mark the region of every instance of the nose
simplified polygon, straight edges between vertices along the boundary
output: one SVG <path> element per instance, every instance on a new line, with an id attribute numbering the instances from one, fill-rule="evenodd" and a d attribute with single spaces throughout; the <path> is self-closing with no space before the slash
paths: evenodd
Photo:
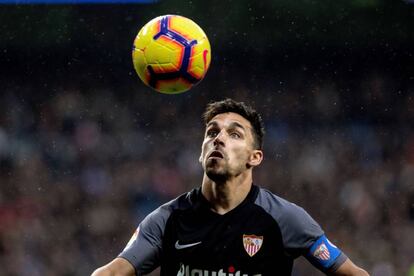
<path id="1" fill-rule="evenodd" d="M 224 146 L 225 134 L 223 134 L 223 131 L 220 131 L 216 136 L 213 141 L 214 146 L 215 146 L 219 145 Z"/>

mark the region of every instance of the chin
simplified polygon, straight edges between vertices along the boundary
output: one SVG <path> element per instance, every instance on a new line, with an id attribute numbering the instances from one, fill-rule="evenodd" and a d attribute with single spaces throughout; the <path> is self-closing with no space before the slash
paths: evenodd
<path id="1" fill-rule="evenodd" d="M 229 177 L 228 173 L 218 168 L 213 168 L 209 167 L 211 168 L 206 168 L 206 170 L 205 172 L 208 178 L 215 182 L 222 182 L 226 181 Z"/>

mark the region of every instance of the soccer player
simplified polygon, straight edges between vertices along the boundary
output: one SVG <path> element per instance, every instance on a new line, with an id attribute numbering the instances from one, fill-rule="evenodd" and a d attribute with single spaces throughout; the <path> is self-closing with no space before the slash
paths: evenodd
<path id="1" fill-rule="evenodd" d="M 200 276 L 216 276 L 291 275 L 292 267 L 294 259 L 303 255 L 317 268 L 329 275 L 369 275 L 366 271 L 355 265 L 340 249 L 330 242 L 321 227 L 300 207 L 253 184 L 252 170 L 261 163 L 263 158 L 262 143 L 264 132 L 263 123 L 259 114 L 244 103 L 228 99 L 208 104 L 203 117 L 206 127 L 200 159 L 204 172 L 201 186 L 161 206 L 146 217 L 139 225 L 135 233 L 121 254 L 110 263 L 97 269 L 92 276 L 111 276 L 144 275 L 161 266 L 161 275 Z"/>

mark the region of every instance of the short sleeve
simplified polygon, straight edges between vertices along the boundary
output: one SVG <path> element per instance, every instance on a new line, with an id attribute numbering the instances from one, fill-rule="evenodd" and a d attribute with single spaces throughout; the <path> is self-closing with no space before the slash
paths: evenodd
<path id="1" fill-rule="evenodd" d="M 160 207 L 151 213 L 141 222 L 125 248 L 118 256 L 125 259 L 131 263 L 134 267 L 137 275 L 141 275 L 149 273 L 159 266 L 162 247 L 162 240 L 166 223 L 171 213 L 171 210 L 167 204 Z"/>
<path id="2" fill-rule="evenodd" d="M 294 256 L 298 256 L 304 254 L 318 238 L 324 234 L 324 232 L 316 221 L 302 208 L 292 203 L 287 202 L 284 207 L 284 211 L 281 215 L 279 219 L 279 226 L 282 234 L 282 238 L 284 246 L 287 252 Z"/>
<path id="3" fill-rule="evenodd" d="M 328 239 L 325 235 L 323 235 L 317 239 L 309 249 L 305 256 L 308 260 L 310 262 L 316 267 L 322 271 L 327 272 L 331 272 L 335 271 L 346 261 L 347 257 L 340 249 L 331 242 Z"/>
<path id="4" fill-rule="evenodd" d="M 294 258 L 305 254 L 307 251 L 318 238 L 324 234 L 324 232 L 316 221 L 302 208 L 297 205 L 275 195 L 262 188 L 256 200 L 256 204 L 260 206 L 269 214 L 273 217 L 277 223 L 281 232 L 283 245 L 285 249 L 286 254 Z"/>

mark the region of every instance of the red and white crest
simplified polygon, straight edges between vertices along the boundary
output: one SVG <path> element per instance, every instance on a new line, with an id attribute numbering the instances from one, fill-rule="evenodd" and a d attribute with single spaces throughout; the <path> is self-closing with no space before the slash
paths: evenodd
<path id="1" fill-rule="evenodd" d="M 324 260 L 324 261 L 329 260 L 330 256 L 330 253 L 325 243 L 321 243 L 313 253 L 314 256 L 319 259 Z"/>
<path id="2" fill-rule="evenodd" d="M 243 244 L 246 251 L 249 255 L 251 257 L 253 257 L 260 249 L 263 243 L 263 236 L 249 235 L 243 235 Z"/>

